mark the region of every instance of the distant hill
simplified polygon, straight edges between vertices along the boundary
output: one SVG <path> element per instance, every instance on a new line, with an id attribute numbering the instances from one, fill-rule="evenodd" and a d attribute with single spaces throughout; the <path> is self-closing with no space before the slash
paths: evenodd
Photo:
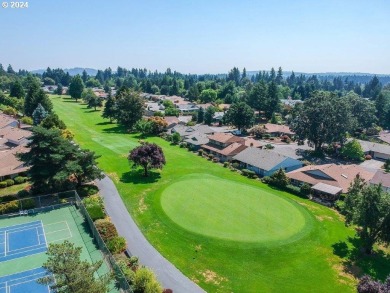
<path id="1" fill-rule="evenodd" d="M 91 76 L 95 76 L 96 75 L 98 70 L 90 68 L 83 68 L 75 67 L 77 68 L 63 69 L 64 71 L 69 73 L 72 76 L 79 74 L 80 75 L 82 74 L 83 70 L 86 70 L 87 74 Z M 45 69 L 40 69 L 36 70 L 32 70 L 31 73 L 41 74 L 47 70 Z"/>

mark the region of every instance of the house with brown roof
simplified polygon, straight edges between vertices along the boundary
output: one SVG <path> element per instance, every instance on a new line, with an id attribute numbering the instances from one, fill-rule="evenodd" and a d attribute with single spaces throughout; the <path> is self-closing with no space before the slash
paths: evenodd
<path id="1" fill-rule="evenodd" d="M 236 136 L 230 133 L 215 133 L 208 136 L 209 142 L 206 144 L 202 145 L 202 149 L 211 154 L 216 158 L 217 158 L 222 162 L 233 160 L 231 159 L 236 155 L 248 147 L 245 144 L 245 139 L 241 137 Z"/>
<path id="2" fill-rule="evenodd" d="M 382 170 L 378 170 L 375 174 L 373 178 L 370 180 L 369 184 L 372 185 L 381 185 L 382 189 L 386 192 L 390 192 L 390 173 L 388 173 Z"/>
<path id="3" fill-rule="evenodd" d="M 374 176 L 375 172 L 364 168 L 358 165 L 346 165 L 326 164 L 324 165 L 310 165 L 287 173 L 287 177 L 289 177 L 293 185 L 301 186 L 305 183 L 311 186 L 313 195 L 323 199 L 332 201 L 337 199 L 341 193 L 347 193 L 348 189 L 355 178 L 359 176 L 367 182 L 369 182 Z"/>
<path id="4" fill-rule="evenodd" d="M 7 127 L 18 127 L 19 121 L 14 118 L 8 115 L 1 113 L 0 114 L 0 129 Z"/>
<path id="5" fill-rule="evenodd" d="M 265 132 L 270 135 L 279 137 L 283 135 L 286 135 L 291 136 L 295 134 L 289 127 L 285 125 L 281 125 L 269 123 L 265 123 L 267 124 L 264 124 Z"/>
<path id="6" fill-rule="evenodd" d="M 174 127 L 180 123 L 180 120 L 175 116 L 166 116 L 165 115 L 164 120 L 167 124 L 167 129 L 169 129 L 173 127 Z"/>
<path id="7" fill-rule="evenodd" d="M 22 145 L 27 144 L 28 140 L 28 139 L 32 134 L 30 131 L 23 129 L 9 126 L 4 128 L 0 129 L 0 138 L 6 140 L 6 143 L 14 145 Z"/>
<path id="8" fill-rule="evenodd" d="M 17 156 L 18 153 L 24 153 L 29 151 L 29 149 L 22 145 L 11 149 L 3 150 L 0 151 L 0 180 L 4 180 L 7 176 L 8 177 L 12 178 L 17 176 L 21 173 L 25 172 L 29 169 L 22 161 L 21 162 Z"/>
<path id="9" fill-rule="evenodd" d="M 29 149 L 25 147 L 28 142 L 28 140 L 32 134 L 31 132 L 25 129 L 20 128 L 20 124 L 19 121 L 9 116 L 1 114 L 0 117 L 0 180 L 9 177 L 13 178 L 19 174 L 19 173 L 26 172 L 29 168 L 25 166 L 23 162 L 18 159 L 17 154 L 20 153 L 27 152 Z"/>

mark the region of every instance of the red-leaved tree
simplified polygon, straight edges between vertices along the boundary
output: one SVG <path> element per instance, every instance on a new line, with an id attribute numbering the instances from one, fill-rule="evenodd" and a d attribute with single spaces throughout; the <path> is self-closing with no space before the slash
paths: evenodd
<path id="1" fill-rule="evenodd" d="M 144 143 L 130 151 L 128 158 L 129 161 L 133 162 L 133 166 L 142 166 L 144 169 L 144 176 L 147 178 L 149 169 L 161 169 L 166 163 L 165 157 L 161 148 L 157 145 L 153 143 Z"/>

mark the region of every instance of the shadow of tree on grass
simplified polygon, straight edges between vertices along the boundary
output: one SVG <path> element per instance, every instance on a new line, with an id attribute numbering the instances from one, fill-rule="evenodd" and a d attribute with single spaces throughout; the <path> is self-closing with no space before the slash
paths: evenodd
<path id="1" fill-rule="evenodd" d="M 344 270 L 345 272 L 350 274 L 359 279 L 362 275 L 368 274 L 377 279 L 384 281 L 390 273 L 390 255 L 385 253 L 382 249 L 376 249 L 371 255 L 367 255 L 362 249 L 362 242 L 359 237 L 354 237 L 348 237 L 347 241 L 340 241 L 332 245 L 333 253 L 343 259 L 342 264 L 343 262 Z"/>
<path id="2" fill-rule="evenodd" d="M 142 184 L 156 183 L 161 177 L 161 173 L 151 170 L 149 172 L 149 176 L 147 177 L 144 176 L 144 170 L 140 168 L 136 169 L 123 173 L 121 178 L 120 181 L 125 183 Z"/>

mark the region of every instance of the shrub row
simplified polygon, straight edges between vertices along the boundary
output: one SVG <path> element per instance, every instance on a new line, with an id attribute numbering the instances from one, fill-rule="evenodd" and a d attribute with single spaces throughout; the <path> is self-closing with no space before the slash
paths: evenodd
<path id="1" fill-rule="evenodd" d="M 106 215 L 103 208 L 103 201 L 99 195 L 93 195 L 83 199 L 83 202 L 89 214 L 94 221 L 97 230 L 109 250 L 114 256 L 116 262 L 124 274 L 126 279 L 131 286 L 134 292 L 142 292 L 159 293 L 164 291 L 158 282 L 154 273 L 147 268 L 139 266 L 138 258 L 133 256 L 129 258 L 122 253 L 126 250 L 126 241 L 124 237 L 120 237 L 115 226 Z"/>
<path id="2" fill-rule="evenodd" d="M 242 169 L 244 170 L 241 170 L 243 176 L 249 177 L 250 178 L 254 178 L 256 177 L 256 173 L 254 171 L 246 169 Z"/>
<path id="3" fill-rule="evenodd" d="M 26 182 L 28 178 L 26 177 L 18 176 L 13 179 L 7 179 L 3 181 L 0 182 L 0 188 L 5 188 L 11 186 L 13 186 L 15 184 L 21 184 Z"/>

